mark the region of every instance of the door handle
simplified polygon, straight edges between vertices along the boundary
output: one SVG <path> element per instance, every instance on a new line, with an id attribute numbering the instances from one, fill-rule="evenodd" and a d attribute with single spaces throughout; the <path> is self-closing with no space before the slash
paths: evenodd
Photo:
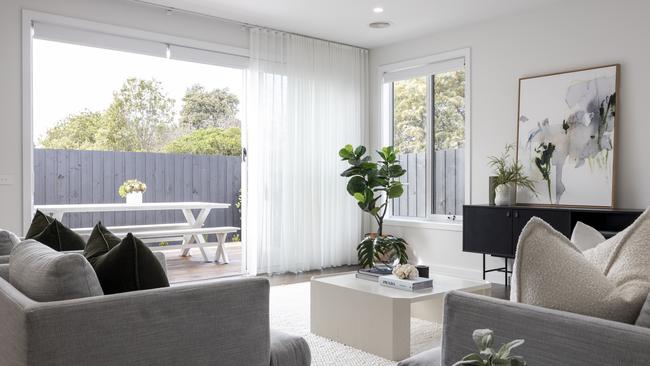
<path id="1" fill-rule="evenodd" d="M 507 210 L 506 215 L 506 217 L 511 217 L 511 211 L 509 210 Z"/>
<path id="2" fill-rule="evenodd" d="M 519 216 L 519 215 L 518 211 L 515 211 L 514 214 L 514 218 L 518 218 Z"/>

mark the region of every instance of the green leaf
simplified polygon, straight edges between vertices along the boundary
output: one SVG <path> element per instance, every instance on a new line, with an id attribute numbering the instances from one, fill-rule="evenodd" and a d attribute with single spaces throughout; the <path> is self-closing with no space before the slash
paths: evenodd
<path id="1" fill-rule="evenodd" d="M 353 149 L 352 145 L 348 144 L 341 149 L 339 151 L 339 156 L 344 160 L 346 160 L 352 157 L 353 157 Z"/>
<path id="2" fill-rule="evenodd" d="M 354 196 L 356 192 L 357 193 L 362 193 L 368 189 L 365 179 L 363 177 L 356 175 L 358 176 L 353 176 L 348 182 L 347 186 L 347 190 L 349 194 Z"/>
<path id="3" fill-rule="evenodd" d="M 493 341 L 493 331 L 489 329 L 478 329 L 473 332 L 472 337 L 479 350 L 482 351 L 492 347 Z"/>
<path id="4" fill-rule="evenodd" d="M 357 158 L 361 158 L 365 153 L 367 148 L 361 145 L 354 150 L 354 154 Z"/>
<path id="5" fill-rule="evenodd" d="M 362 171 L 362 169 L 358 167 L 354 166 L 352 166 L 347 169 L 340 174 L 343 177 L 350 177 L 356 175 L 361 175 Z"/>
<path id="6" fill-rule="evenodd" d="M 389 198 L 391 198 L 391 199 L 400 197 L 403 193 L 403 187 L 401 183 L 397 182 L 394 182 L 388 189 L 387 193 Z"/>
<path id="7" fill-rule="evenodd" d="M 522 339 L 517 339 L 504 344 L 501 347 L 497 353 L 498 358 L 507 358 L 510 354 L 511 350 L 522 345 L 525 341 Z"/>
<path id="8" fill-rule="evenodd" d="M 358 192 L 353 194 L 354 198 L 357 199 L 358 202 L 363 203 L 365 200 L 365 195 L 362 193 L 361 193 Z"/>
<path id="9" fill-rule="evenodd" d="M 388 175 L 393 178 L 395 178 L 403 176 L 406 172 L 398 163 L 397 165 L 393 165 L 388 168 Z"/>

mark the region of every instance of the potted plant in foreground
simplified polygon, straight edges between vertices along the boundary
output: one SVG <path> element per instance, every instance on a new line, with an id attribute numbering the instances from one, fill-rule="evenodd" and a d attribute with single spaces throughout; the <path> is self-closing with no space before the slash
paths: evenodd
<path id="1" fill-rule="evenodd" d="M 488 166 L 494 170 L 495 175 L 495 204 L 500 206 L 516 204 L 516 191 L 518 186 L 530 190 L 533 194 L 537 195 L 535 188 L 535 182 L 533 181 L 523 173 L 523 166 L 518 162 L 512 160 L 511 153 L 513 146 L 508 143 L 500 156 L 488 156 Z"/>
<path id="2" fill-rule="evenodd" d="M 497 350 L 493 347 L 493 339 L 494 341 L 493 331 L 489 329 L 478 329 L 473 332 L 472 337 L 480 352 L 467 355 L 460 361 L 452 365 L 455 366 L 526 366 L 527 362 L 520 356 L 511 355 L 511 350 L 524 344 L 524 340 L 520 339 L 514 340 L 504 344 Z"/>
<path id="3" fill-rule="evenodd" d="M 359 207 L 365 212 L 369 213 L 375 220 L 378 228 L 376 233 L 368 233 L 357 247 L 359 263 L 363 268 L 373 268 L 376 262 L 383 262 L 388 265 L 392 265 L 391 261 L 397 261 L 401 264 L 405 264 L 408 259 L 406 251 L 406 243 L 403 239 L 383 234 L 383 221 L 387 212 L 389 200 L 400 197 L 403 193 L 402 183 L 397 179 L 406 173 L 398 161 L 393 146 L 383 148 L 377 152 L 381 160 L 376 163 L 366 153 L 366 149 L 363 145 L 355 148 L 351 145 L 347 145 L 339 151 L 339 156 L 350 164 L 349 168 L 342 172 L 341 176 L 348 178 L 347 190 L 349 194 L 355 198 Z"/>

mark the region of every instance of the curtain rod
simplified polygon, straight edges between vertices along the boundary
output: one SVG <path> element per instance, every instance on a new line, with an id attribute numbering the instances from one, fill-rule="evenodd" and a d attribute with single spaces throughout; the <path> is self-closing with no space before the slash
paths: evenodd
<path id="1" fill-rule="evenodd" d="M 279 29 L 262 26 L 220 17 L 217 16 L 189 10 L 176 8 L 155 3 L 145 0 L 129 0 L 129 1 L 165 10 L 169 12 L 175 12 L 217 20 L 227 23 L 234 24 L 247 28 L 257 28 L 280 32 L 326 42 L 356 48 L 367 51 L 369 49 L 358 46 L 336 41 L 310 36 L 298 33 L 281 30 Z"/>

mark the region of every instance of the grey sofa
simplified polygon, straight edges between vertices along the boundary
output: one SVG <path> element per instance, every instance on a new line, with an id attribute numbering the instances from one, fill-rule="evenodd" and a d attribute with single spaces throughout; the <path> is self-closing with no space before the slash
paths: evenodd
<path id="1" fill-rule="evenodd" d="M 397 366 L 450 366 L 469 353 L 477 352 L 471 336 L 474 329 L 487 328 L 494 330 L 496 345 L 515 339 L 525 339 L 525 344 L 512 352 L 524 357 L 529 365 L 552 365 L 575 366 L 610 365 L 650 365 L 650 328 L 616 322 L 570 313 L 460 292 L 450 292 L 445 299 L 442 346 L 400 362 Z"/>
<path id="2" fill-rule="evenodd" d="M 266 279 L 253 278 L 204 282 L 158 289 L 43 303 L 32 301 L 8 283 L 8 265 L 0 265 L 0 365 L 34 366 L 45 365 L 187 365 L 308 366 L 310 362 L 309 348 L 302 338 L 282 334 L 269 330 L 269 284 Z"/>

